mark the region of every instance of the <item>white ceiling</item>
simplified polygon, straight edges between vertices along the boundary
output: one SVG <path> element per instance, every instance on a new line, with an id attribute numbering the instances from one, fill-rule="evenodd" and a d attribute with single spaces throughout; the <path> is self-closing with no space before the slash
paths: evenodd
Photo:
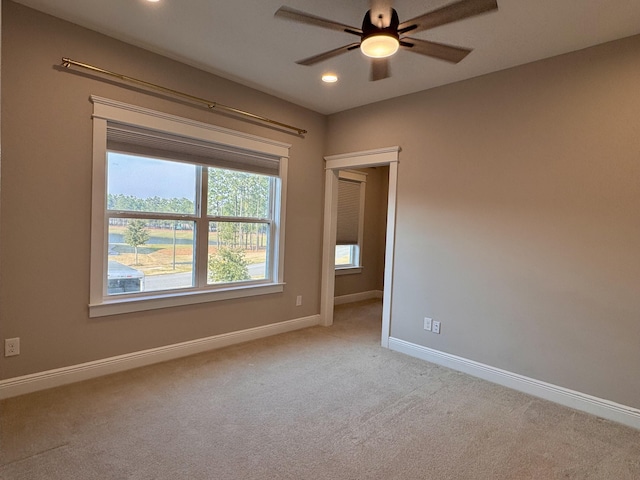
<path id="1" fill-rule="evenodd" d="M 161 0 L 157 3 L 139 0 L 14 0 L 20 3 L 178 60 L 325 114 L 331 113 L 461 80 L 640 33 L 640 0 L 498 0 L 500 10 L 415 34 L 414 37 L 473 48 L 473 52 L 459 64 L 455 65 L 401 50 L 391 61 L 392 77 L 375 82 L 369 82 L 369 60 L 356 50 L 311 67 L 296 65 L 295 61 L 353 42 L 352 35 L 274 18 L 275 10 L 284 5 L 359 28 L 369 4 L 367 0 Z M 396 0 L 394 5 L 402 22 L 451 2 L 452 0 Z M 340 78 L 337 84 L 323 84 L 319 77 L 326 71 L 336 72 Z M 98 58 L 77 58 L 76 60 L 111 69 L 112 65 L 101 65 Z M 225 99 L 211 98 L 223 103 Z"/>

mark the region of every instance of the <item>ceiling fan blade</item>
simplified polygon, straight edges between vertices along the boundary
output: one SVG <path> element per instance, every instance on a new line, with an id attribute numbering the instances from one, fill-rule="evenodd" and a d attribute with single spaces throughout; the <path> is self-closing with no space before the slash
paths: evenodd
<path id="1" fill-rule="evenodd" d="M 440 59 L 453 63 L 458 63 L 468 55 L 473 50 L 465 48 L 453 46 L 434 42 L 406 37 L 401 39 L 401 48 L 416 53 Z"/>
<path id="2" fill-rule="evenodd" d="M 290 8 L 282 5 L 276 12 L 274 16 L 306 24 L 317 26 L 323 28 L 340 31 L 356 35 L 361 35 L 363 30 L 326 19 Z"/>
<path id="3" fill-rule="evenodd" d="M 347 45 L 313 56 L 296 62 L 298 64 L 308 66 L 315 64 L 334 57 L 347 52 L 354 49 L 359 48 L 359 43 L 354 43 Z"/>
<path id="4" fill-rule="evenodd" d="M 370 0 L 370 17 L 371 23 L 377 27 L 381 28 L 385 28 L 390 25 L 392 12 L 393 2 L 392 0 Z"/>
<path id="5" fill-rule="evenodd" d="M 373 81 L 381 80 L 390 77 L 390 73 L 389 58 L 371 58 L 371 67 L 370 80 Z"/>
<path id="6" fill-rule="evenodd" d="M 411 31 L 412 33 L 422 31 L 484 13 L 498 8 L 497 0 L 461 0 L 432 11 L 400 24 L 399 29 L 400 34 Z"/>

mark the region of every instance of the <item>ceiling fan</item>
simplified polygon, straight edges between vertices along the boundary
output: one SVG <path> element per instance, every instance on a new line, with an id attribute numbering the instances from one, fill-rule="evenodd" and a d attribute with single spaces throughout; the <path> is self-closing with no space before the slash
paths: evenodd
<path id="1" fill-rule="evenodd" d="M 370 0 L 370 9 L 364 16 L 361 28 L 353 27 L 283 6 L 275 13 L 276 17 L 324 28 L 348 33 L 360 37 L 360 41 L 349 44 L 296 62 L 297 64 L 309 66 L 358 48 L 367 56 L 371 58 L 371 73 L 370 80 L 375 81 L 390 77 L 389 57 L 401 49 L 455 63 L 459 62 L 470 53 L 471 49 L 428 41 L 404 36 L 409 32 L 416 33 L 484 13 L 498 8 L 497 0 L 460 0 L 401 23 L 396 10 L 392 8 L 392 0 Z"/>

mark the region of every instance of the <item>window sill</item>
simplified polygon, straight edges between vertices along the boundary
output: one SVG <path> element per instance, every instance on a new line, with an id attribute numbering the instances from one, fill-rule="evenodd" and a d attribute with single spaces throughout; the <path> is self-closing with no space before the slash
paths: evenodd
<path id="1" fill-rule="evenodd" d="M 338 276 L 343 275 L 358 274 L 362 273 L 362 267 L 336 267 L 335 271 L 335 275 Z"/>
<path id="2" fill-rule="evenodd" d="M 203 303 L 283 292 L 285 283 L 271 283 L 273 284 L 231 287 L 217 290 L 162 293 L 123 298 L 109 298 L 102 303 L 89 305 L 89 317 L 93 318 L 142 311 Z"/>

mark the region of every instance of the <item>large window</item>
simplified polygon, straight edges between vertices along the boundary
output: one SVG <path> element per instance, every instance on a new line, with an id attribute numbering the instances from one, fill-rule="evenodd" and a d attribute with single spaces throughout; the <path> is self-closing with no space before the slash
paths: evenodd
<path id="1" fill-rule="evenodd" d="M 98 98 L 94 96 L 94 177 L 92 235 L 91 317 L 282 291 L 282 230 L 284 219 L 283 201 L 288 146 L 267 140 Z"/>
<path id="2" fill-rule="evenodd" d="M 345 170 L 339 172 L 338 189 L 337 224 L 337 230 L 335 260 L 336 272 L 341 273 L 358 273 L 362 266 L 361 255 L 363 239 L 366 173 Z"/>
<path id="3" fill-rule="evenodd" d="M 207 271 L 207 285 L 269 280 L 270 241 L 273 222 L 272 202 L 274 187 L 274 177 L 264 175 L 139 156 L 109 151 L 107 155 L 107 193 L 108 253 L 107 296 L 189 288 L 198 286 L 196 271 Z M 196 261 L 197 231 L 203 226 L 208 230 L 206 255 Z M 197 202 L 201 195 L 207 197 L 207 202 Z"/>

